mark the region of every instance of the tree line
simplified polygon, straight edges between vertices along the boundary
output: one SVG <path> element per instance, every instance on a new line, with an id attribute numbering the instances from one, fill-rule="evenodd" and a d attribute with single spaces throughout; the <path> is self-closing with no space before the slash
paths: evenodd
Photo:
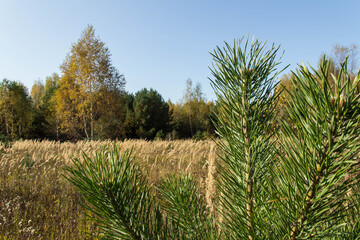
<path id="1" fill-rule="evenodd" d="M 0 135 L 2 139 L 14 140 L 24 138 L 61 140 L 98 139 L 121 139 L 130 138 L 155 139 L 204 138 L 214 134 L 213 126 L 211 120 L 211 114 L 215 106 L 213 102 L 207 102 L 203 95 L 200 84 L 193 85 L 193 81 L 187 80 L 183 101 L 176 103 L 166 102 L 156 90 L 145 88 L 133 94 L 125 91 L 126 78 L 112 65 L 110 51 L 96 35 L 93 27 L 89 25 L 83 32 L 79 40 L 71 46 L 71 50 L 64 62 L 60 67 L 61 75 L 55 73 L 45 78 L 45 83 L 39 80 L 34 83 L 29 95 L 27 89 L 22 83 L 5 79 L 0 84 Z"/>
<path id="2" fill-rule="evenodd" d="M 124 139 L 128 138 L 157 139 L 182 139 L 187 138 L 204 139 L 215 135 L 214 124 L 214 116 L 217 112 L 216 102 L 206 100 L 199 84 L 195 84 L 190 79 L 186 81 L 183 99 L 178 103 L 166 102 L 156 90 L 145 88 L 133 94 L 125 91 L 126 79 L 112 64 L 110 51 L 96 35 L 93 27 L 89 25 L 83 32 L 79 40 L 71 46 L 71 50 L 60 67 L 61 74 L 54 73 L 50 76 L 46 77 L 45 82 L 39 80 L 34 83 L 29 95 L 27 89 L 22 83 L 5 79 L 0 84 L 0 139 L 7 140 L 14 140 L 22 138 L 61 140 L 98 139 Z M 350 55 L 349 70 L 354 75 L 354 70 L 356 66 L 357 46 L 344 47 L 336 45 L 333 50 L 334 57 L 330 59 L 332 72 L 336 75 L 345 56 Z M 280 79 L 280 83 L 274 91 L 280 95 L 280 103 L 277 108 L 278 119 L 284 119 L 289 95 L 292 88 L 291 83 L 292 74 L 286 74 Z"/>

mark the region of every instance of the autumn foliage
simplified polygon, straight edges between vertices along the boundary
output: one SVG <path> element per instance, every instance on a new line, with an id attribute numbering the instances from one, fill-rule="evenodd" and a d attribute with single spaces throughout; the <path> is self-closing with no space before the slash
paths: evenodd
<path id="1" fill-rule="evenodd" d="M 155 139 L 168 139 L 189 138 L 204 139 L 214 134 L 211 119 L 211 111 L 214 107 L 214 102 L 207 102 L 201 91 L 201 87 L 198 83 L 193 89 L 192 81 L 188 79 L 183 101 L 176 103 L 166 102 L 155 89 L 143 89 L 133 94 L 125 91 L 126 79 L 112 63 L 110 51 L 95 33 L 94 29 L 90 24 L 83 32 L 78 41 L 72 45 L 70 50 L 60 68 L 61 74 L 53 74 L 45 79 L 45 83 L 40 80 L 35 81 L 29 95 L 25 86 L 18 82 L 5 80 L 1 83 L 0 112 L 0 137 L 4 140 L 14 140 L 22 138 L 61 140 L 69 140 L 73 141 L 85 139 L 91 140 L 98 139 L 126 139 L 130 138 Z"/>

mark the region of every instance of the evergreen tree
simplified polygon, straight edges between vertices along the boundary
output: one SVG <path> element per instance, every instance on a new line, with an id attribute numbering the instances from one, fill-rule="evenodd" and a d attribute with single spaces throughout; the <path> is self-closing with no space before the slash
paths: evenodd
<path id="1" fill-rule="evenodd" d="M 155 137 L 157 132 L 162 131 L 164 133 L 168 132 L 170 119 L 169 111 L 169 107 L 167 103 L 163 99 L 161 95 L 156 91 L 152 89 L 148 90 L 146 89 L 142 89 L 135 94 L 134 100 L 133 104 L 136 134 L 138 138 L 152 139 Z"/>

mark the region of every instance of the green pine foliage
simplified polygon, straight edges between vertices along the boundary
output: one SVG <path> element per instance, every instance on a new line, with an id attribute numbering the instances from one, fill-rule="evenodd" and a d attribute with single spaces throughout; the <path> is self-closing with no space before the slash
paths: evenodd
<path id="1" fill-rule="evenodd" d="M 359 75 L 352 79 L 346 68 L 345 61 L 337 77 L 329 75 L 330 62 L 324 58 L 319 70 L 312 69 L 311 73 L 306 67 L 302 67 L 295 75 L 293 82 L 294 89 L 291 94 L 291 99 L 289 103 L 288 112 L 290 123 L 284 122 L 280 136 L 279 171 L 274 171 L 273 177 L 277 179 L 275 195 L 282 200 L 276 201 L 276 208 L 284 221 L 279 224 L 292 227 L 283 228 L 277 228 L 292 239 L 323 238 L 337 234 L 343 225 L 352 223 L 343 220 L 355 203 L 351 198 L 353 185 L 358 182 L 358 156 L 360 148 L 360 130 L 359 126 L 360 116 L 359 92 L 357 86 L 359 79 Z M 329 84 L 329 79 L 333 80 L 335 87 Z"/>
<path id="2" fill-rule="evenodd" d="M 215 62 L 212 71 L 214 77 L 211 81 L 218 98 L 217 132 L 221 139 L 218 144 L 219 149 L 221 150 L 219 172 L 220 177 L 218 186 L 220 193 L 224 228 L 227 236 L 231 239 L 264 239 L 272 236 L 269 230 L 270 225 L 264 215 L 267 206 L 266 202 L 271 200 L 266 188 L 269 180 L 269 171 L 274 161 L 274 138 L 272 129 L 274 118 L 276 95 L 272 94 L 275 87 L 275 77 L 280 73 L 275 70 L 279 62 L 276 57 L 279 47 L 272 46 L 268 51 L 265 47 L 265 43 L 257 41 L 246 41 L 243 49 L 241 45 L 241 40 L 234 42 L 233 47 L 228 44 L 222 49 L 218 47 L 212 55 Z"/>
<path id="3" fill-rule="evenodd" d="M 74 166 L 65 168 L 65 177 L 75 186 L 86 200 L 82 205 L 97 217 L 89 217 L 90 220 L 97 221 L 105 239 L 179 239 L 183 240 L 198 239 L 215 239 L 216 233 L 212 226 L 213 221 L 206 208 L 203 198 L 199 196 L 195 181 L 188 175 L 164 180 L 159 188 L 161 201 L 155 199 L 153 190 L 148 184 L 146 179 L 135 164 L 130 150 L 120 153 L 115 146 L 111 149 L 105 148 L 99 153 L 91 157 L 84 154 L 82 159 L 73 159 Z"/>
<path id="4" fill-rule="evenodd" d="M 189 175 L 182 175 L 178 176 L 173 176 L 168 179 L 162 180 L 159 188 L 161 205 L 172 224 L 179 232 L 179 239 L 218 239 L 218 235 L 216 229 L 213 224 L 214 220 L 212 216 L 209 213 L 204 199 L 200 194 L 195 180 Z"/>
<path id="5" fill-rule="evenodd" d="M 288 120 L 275 123 L 277 111 L 278 96 L 276 78 L 281 71 L 276 70 L 280 63 L 276 55 L 280 48 L 273 45 L 268 49 L 265 44 L 256 40 L 250 41 L 236 40 L 232 46 L 226 43 L 224 48 L 217 47 L 212 54 L 214 60 L 211 83 L 218 97 L 215 126 L 220 139 L 217 143 L 219 152 L 217 166 L 217 196 L 215 213 L 209 210 L 195 180 L 189 175 L 172 176 L 162 180 L 159 186 L 151 186 L 135 164 L 130 151 L 120 152 L 117 148 L 105 149 L 95 156 L 74 160 L 74 165 L 66 168 L 65 177 L 73 183 L 85 199 L 84 206 L 97 216 L 94 220 L 99 223 L 105 239 L 283 239 L 359 239 L 360 233 L 359 211 L 360 206 L 358 158 L 360 149 L 360 97 L 358 87 L 360 72 L 354 77 L 347 72 L 345 60 L 336 76 L 330 73 L 330 63 L 325 57 L 321 63 L 319 70 L 300 67 L 291 80 L 292 90 L 286 105 Z"/>
<path id="6" fill-rule="evenodd" d="M 163 230 L 162 219 L 158 206 L 156 206 L 150 193 L 146 180 L 141 174 L 138 167 L 133 164 L 133 159 L 129 150 L 120 154 L 115 146 L 110 152 L 104 149 L 98 154 L 92 158 L 83 155 L 82 161 L 79 159 L 74 159 L 74 168 L 65 168 L 67 174 L 64 176 L 75 185 L 86 201 L 83 206 L 93 212 L 99 218 L 93 219 L 98 221 L 106 239 L 164 239 L 160 233 L 166 234 L 166 229 Z"/>

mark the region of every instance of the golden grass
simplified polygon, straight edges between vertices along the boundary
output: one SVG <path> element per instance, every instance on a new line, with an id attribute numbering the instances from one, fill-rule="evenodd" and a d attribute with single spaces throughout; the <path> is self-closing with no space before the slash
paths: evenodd
<path id="1" fill-rule="evenodd" d="M 78 204 L 81 198 L 71 185 L 61 176 L 63 166 L 71 163 L 71 158 L 80 157 L 83 152 L 88 155 L 92 155 L 99 151 L 103 146 L 116 144 L 120 149 L 132 148 L 135 159 L 150 182 L 156 185 L 161 178 L 171 174 L 187 171 L 195 175 L 201 188 L 210 209 L 213 210 L 213 203 L 215 196 L 214 178 L 215 170 L 215 144 L 211 141 L 201 141 L 195 142 L 190 140 L 168 141 L 159 141 L 131 140 L 114 142 L 110 141 L 80 141 L 76 143 L 67 142 L 63 143 L 48 141 L 35 141 L 27 140 L 14 142 L 10 149 L 0 145 L 0 239 L 96 239 L 96 227 L 92 222 L 81 221 L 85 216 L 85 212 Z M 85 236 L 85 231 L 91 234 Z"/>

